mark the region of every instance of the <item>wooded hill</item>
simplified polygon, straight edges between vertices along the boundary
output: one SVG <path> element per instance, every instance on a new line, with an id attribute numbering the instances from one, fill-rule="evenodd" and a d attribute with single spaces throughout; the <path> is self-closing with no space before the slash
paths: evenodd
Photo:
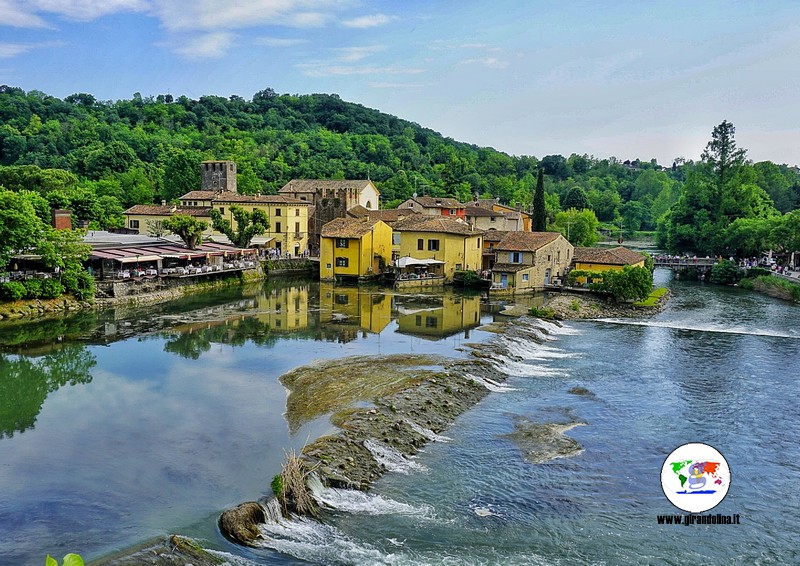
<path id="1" fill-rule="evenodd" d="M 52 207 L 71 208 L 76 216 L 98 227 L 121 226 L 123 209 L 135 204 L 169 201 L 200 186 L 200 161 L 210 159 L 232 159 L 238 163 L 240 193 L 274 193 L 292 178 L 372 179 L 381 192 L 384 206 L 391 207 L 414 193 L 455 197 L 467 203 L 476 195 L 530 208 L 539 166 L 545 171 L 546 203 L 550 222 L 558 223 L 557 212 L 571 208 L 592 210 L 598 219 L 626 230 L 652 230 L 681 196 L 687 177 L 707 163 L 679 160 L 664 167 L 652 160 L 600 158 L 584 155 L 511 156 L 493 149 L 457 142 L 419 125 L 327 94 L 277 95 L 271 88 L 258 92 L 249 101 L 239 97 L 203 96 L 198 100 L 168 95 L 144 97 L 137 93 L 129 100 L 99 101 L 90 94 L 74 94 L 61 99 L 38 92 L 0 85 L 0 185 L 11 191 L 31 190 L 44 197 Z M 800 207 L 800 178 L 794 168 L 767 162 L 748 164 L 747 181 L 768 196 L 775 215 Z"/>

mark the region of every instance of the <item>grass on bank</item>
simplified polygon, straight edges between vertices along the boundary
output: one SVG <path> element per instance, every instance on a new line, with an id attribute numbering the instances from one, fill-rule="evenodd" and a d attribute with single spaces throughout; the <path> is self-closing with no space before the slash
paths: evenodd
<path id="1" fill-rule="evenodd" d="M 742 288 L 755 291 L 767 292 L 771 289 L 777 290 L 782 297 L 788 299 L 800 302 L 800 284 L 788 280 L 781 277 L 770 275 L 760 275 L 753 278 L 745 278 L 739 281 L 738 285 Z"/>
<path id="2" fill-rule="evenodd" d="M 652 291 L 646 299 L 639 301 L 634 302 L 633 305 L 636 307 L 655 307 L 660 299 L 667 293 L 667 289 L 663 287 L 658 287 Z"/>

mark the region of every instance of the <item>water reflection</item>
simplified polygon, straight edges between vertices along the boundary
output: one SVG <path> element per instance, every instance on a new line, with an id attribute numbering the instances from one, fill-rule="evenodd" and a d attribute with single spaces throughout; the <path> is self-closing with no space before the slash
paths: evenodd
<path id="1" fill-rule="evenodd" d="M 38 357 L 4 355 L 0 354 L 0 438 L 13 436 L 14 432 L 23 432 L 33 428 L 37 417 L 48 395 L 66 385 L 86 384 L 92 381 L 90 371 L 96 364 L 96 358 L 81 345 L 71 344 L 51 349 L 51 353 Z"/>
<path id="2" fill-rule="evenodd" d="M 397 298 L 397 308 L 398 332 L 428 339 L 437 340 L 457 334 L 464 331 L 464 337 L 469 339 L 469 330 L 480 325 L 481 304 L 479 296 L 470 296 L 446 295 L 442 296 Z"/>

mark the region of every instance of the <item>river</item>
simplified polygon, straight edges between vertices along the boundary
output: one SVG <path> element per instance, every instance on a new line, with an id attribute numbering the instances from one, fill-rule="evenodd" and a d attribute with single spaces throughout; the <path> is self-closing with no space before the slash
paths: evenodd
<path id="1" fill-rule="evenodd" d="M 471 296 L 400 295 L 313 283 L 287 283 L 193 298 L 150 310 L 84 314 L 65 321 L 0 325 L 0 564 L 41 564 L 46 554 L 60 557 L 74 551 L 92 560 L 152 537 L 175 533 L 196 537 L 235 564 L 569 564 L 800 563 L 800 475 L 797 395 L 800 358 L 800 308 L 771 298 L 728 288 L 672 280 L 668 271 L 656 270 L 656 279 L 674 293 L 666 310 L 651 319 L 571 322 L 558 326 L 521 319 L 499 335 L 481 329 L 503 305 Z M 285 451 L 333 430 L 325 414 L 288 425 L 285 391 L 277 377 L 312 360 L 408 353 L 466 356 L 467 343 L 492 343 L 508 352 L 498 360 L 510 377 L 409 463 L 379 480 L 369 494 L 329 491 L 324 496 L 332 507 L 321 522 L 297 520 L 264 527 L 271 540 L 260 549 L 243 549 L 224 540 L 215 526 L 220 511 L 269 492 L 269 479 L 279 470 Z M 706 442 L 726 456 L 732 476 L 729 494 L 712 513 L 740 514 L 741 525 L 662 525 L 656 517 L 680 512 L 663 495 L 658 476 L 667 454 L 685 442 Z M 523 423 L 556 423 L 581 447 L 568 457 L 530 459 L 509 436 Z"/>

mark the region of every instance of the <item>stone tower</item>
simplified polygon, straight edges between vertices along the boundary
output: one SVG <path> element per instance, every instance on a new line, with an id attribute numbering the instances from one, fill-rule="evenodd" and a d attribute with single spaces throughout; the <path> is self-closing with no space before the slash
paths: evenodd
<path id="1" fill-rule="evenodd" d="M 235 161 L 203 161 L 201 164 L 201 190 L 218 192 L 227 191 L 237 194 L 237 170 Z"/>

